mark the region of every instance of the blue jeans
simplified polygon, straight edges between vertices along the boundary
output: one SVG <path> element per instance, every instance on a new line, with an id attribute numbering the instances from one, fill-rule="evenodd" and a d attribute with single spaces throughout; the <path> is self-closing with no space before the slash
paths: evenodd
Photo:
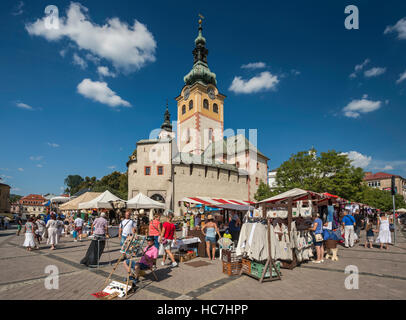
<path id="1" fill-rule="evenodd" d="M 154 236 L 154 245 L 159 251 L 159 245 L 160 245 L 158 240 L 159 236 Z"/>
<path id="2" fill-rule="evenodd" d="M 136 264 L 139 264 L 140 268 L 140 270 L 147 270 L 151 268 L 148 265 L 141 263 L 133 261 L 131 261 L 131 265 L 130 268 L 133 269 L 135 268 Z M 126 263 L 128 265 L 129 265 L 129 261 L 127 258 Z"/>
<path id="3" fill-rule="evenodd" d="M 210 237 L 206 236 L 205 239 L 206 242 L 215 243 L 216 243 L 216 237 Z"/>
<path id="4" fill-rule="evenodd" d="M 120 246 L 123 246 L 124 243 L 127 237 L 128 236 L 124 236 L 122 235 L 121 237 Z"/>

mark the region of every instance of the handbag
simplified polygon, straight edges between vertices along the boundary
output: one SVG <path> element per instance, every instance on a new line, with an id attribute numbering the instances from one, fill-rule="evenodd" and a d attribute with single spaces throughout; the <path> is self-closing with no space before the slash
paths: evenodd
<path id="1" fill-rule="evenodd" d="M 389 230 L 392 232 L 394 232 L 395 229 L 394 224 L 390 223 L 392 224 L 389 224 Z"/>
<path id="2" fill-rule="evenodd" d="M 323 236 L 322 234 L 315 234 L 315 240 L 316 242 L 320 242 L 324 241 Z"/>

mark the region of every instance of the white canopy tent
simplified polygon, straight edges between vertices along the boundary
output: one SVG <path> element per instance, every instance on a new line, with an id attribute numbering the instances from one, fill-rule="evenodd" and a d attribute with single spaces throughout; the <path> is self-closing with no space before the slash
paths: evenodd
<path id="1" fill-rule="evenodd" d="M 396 210 L 396 212 L 401 213 L 406 213 L 406 209 L 405 208 L 401 208 L 401 209 Z"/>
<path id="2" fill-rule="evenodd" d="M 127 208 L 138 209 L 165 209 L 165 204 L 154 200 L 145 195 L 140 192 L 133 198 L 127 201 Z"/>
<path id="3" fill-rule="evenodd" d="M 310 193 L 314 193 L 309 191 L 307 191 L 299 188 L 295 188 L 280 194 L 267 199 L 265 199 L 259 202 L 259 203 L 272 202 L 283 200 L 289 198 L 299 198 L 304 196 Z"/>
<path id="4" fill-rule="evenodd" d="M 126 202 L 125 201 L 119 198 L 107 190 L 101 194 L 97 197 L 87 202 L 79 203 L 78 208 L 81 209 L 94 209 L 92 208 L 101 209 L 113 209 L 111 202 L 120 201 Z"/>

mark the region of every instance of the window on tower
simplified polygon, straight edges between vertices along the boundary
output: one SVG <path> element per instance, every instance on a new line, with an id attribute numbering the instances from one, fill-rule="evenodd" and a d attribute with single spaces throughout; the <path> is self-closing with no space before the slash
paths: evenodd
<path id="1" fill-rule="evenodd" d="M 218 106 L 215 102 L 213 105 L 213 112 L 218 113 Z"/>
<path id="2" fill-rule="evenodd" d="M 203 104 L 204 109 L 210 110 L 209 109 L 209 103 L 207 99 L 204 99 Z"/>
<path id="3" fill-rule="evenodd" d="M 190 100 L 189 103 L 189 110 L 192 110 L 193 108 L 193 100 Z"/>
<path id="4" fill-rule="evenodd" d="M 186 112 L 186 107 L 184 104 L 182 107 L 182 114 L 185 114 Z"/>

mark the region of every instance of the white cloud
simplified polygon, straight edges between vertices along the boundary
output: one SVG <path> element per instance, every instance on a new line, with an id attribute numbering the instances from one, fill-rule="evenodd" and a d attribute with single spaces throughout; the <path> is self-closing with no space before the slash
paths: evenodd
<path id="1" fill-rule="evenodd" d="M 364 76 L 367 77 L 376 77 L 380 75 L 381 75 L 386 72 L 386 68 L 374 67 L 364 72 Z"/>
<path id="2" fill-rule="evenodd" d="M 356 151 L 352 151 L 348 152 L 345 152 L 341 154 L 343 155 L 347 155 L 350 160 L 351 160 L 351 164 L 355 167 L 366 168 L 371 163 L 372 159 L 372 157 L 369 157 L 360 153 Z"/>
<path id="3" fill-rule="evenodd" d="M 109 76 L 111 77 L 115 77 L 116 75 L 112 72 L 110 72 L 109 68 L 105 66 L 100 66 L 97 68 L 97 72 L 98 72 L 100 76 L 109 77 Z"/>
<path id="4" fill-rule="evenodd" d="M 63 49 L 59 51 L 60 55 L 63 57 L 65 57 L 67 50 L 68 49 Z"/>
<path id="5" fill-rule="evenodd" d="M 36 166 L 40 168 L 44 167 L 43 166 L 42 164 L 37 164 Z"/>
<path id="6" fill-rule="evenodd" d="M 74 52 L 73 59 L 73 63 L 76 65 L 80 66 L 81 69 L 86 69 L 87 67 L 87 62 L 82 58 L 75 53 Z"/>
<path id="7" fill-rule="evenodd" d="M 379 101 L 374 101 L 368 100 L 365 98 L 360 99 L 362 100 L 354 100 L 350 102 L 347 106 L 343 108 L 343 113 L 344 111 L 345 116 L 352 118 L 357 118 L 363 113 L 368 113 L 376 110 L 380 108 L 383 102 Z"/>
<path id="8" fill-rule="evenodd" d="M 17 107 L 28 110 L 33 110 L 35 109 L 31 106 L 27 104 L 21 102 L 17 102 L 16 105 Z"/>
<path id="9" fill-rule="evenodd" d="M 145 25 L 134 19 L 133 27 L 117 18 L 111 18 L 103 25 L 98 25 L 92 22 L 88 14 L 88 9 L 80 4 L 72 2 L 66 12 L 66 18 L 60 15 L 59 22 L 59 29 L 46 28 L 46 17 L 39 19 L 32 23 L 28 23 L 25 27 L 29 34 L 44 37 L 49 41 L 55 41 L 67 38 L 77 45 L 79 49 L 86 50 L 98 57 L 111 61 L 116 68 L 127 72 L 134 71 L 144 66 L 146 63 L 155 61 L 155 55 L 156 43 L 152 34 Z"/>
<path id="10" fill-rule="evenodd" d="M 406 70 L 404 73 L 400 74 L 399 79 L 395 82 L 398 84 L 405 80 L 406 78 Z"/>
<path id="11" fill-rule="evenodd" d="M 29 159 L 33 161 L 39 161 L 44 157 L 42 156 L 30 156 Z"/>
<path id="12" fill-rule="evenodd" d="M 301 74 L 301 72 L 297 70 L 293 69 L 292 68 L 291 73 L 296 76 L 297 76 Z"/>
<path id="13" fill-rule="evenodd" d="M 366 59 L 364 62 L 358 65 L 356 65 L 354 70 L 357 71 L 359 71 L 363 69 L 370 61 L 370 59 Z"/>
<path id="14" fill-rule="evenodd" d="M 88 98 L 101 103 L 106 104 L 112 107 L 122 106 L 129 107 L 132 105 L 120 97 L 113 91 L 109 88 L 106 82 L 93 81 L 86 78 L 82 82 L 78 84 L 77 89 L 79 93 Z"/>
<path id="15" fill-rule="evenodd" d="M 259 92 L 260 91 L 264 91 L 274 89 L 279 82 L 278 76 L 272 75 L 270 72 L 266 71 L 248 80 L 244 80 L 240 77 L 235 77 L 232 82 L 231 87 L 230 85 L 229 90 L 238 93 L 242 93 L 246 94 Z"/>
<path id="16" fill-rule="evenodd" d="M 21 189 L 16 187 L 12 188 L 11 187 L 11 191 L 17 192 L 22 190 Z"/>
<path id="17" fill-rule="evenodd" d="M 24 11 L 22 9 L 23 5 L 24 7 L 24 3 L 23 1 L 19 1 L 18 5 L 15 6 L 13 10 L 12 15 L 17 16 L 17 15 L 21 15 Z"/>
<path id="18" fill-rule="evenodd" d="M 113 165 L 111 166 L 109 166 L 108 169 L 115 169 L 117 167 Z"/>
<path id="19" fill-rule="evenodd" d="M 257 62 L 253 63 L 249 63 L 241 66 L 241 68 L 246 69 L 256 69 L 265 68 L 266 66 L 267 65 L 263 62 Z"/>
<path id="20" fill-rule="evenodd" d="M 56 148 L 60 146 L 59 144 L 53 143 L 48 142 L 47 144 L 51 147 Z"/>
<path id="21" fill-rule="evenodd" d="M 361 71 L 370 61 L 370 59 L 365 59 L 362 63 L 355 66 L 353 74 L 352 72 L 349 77 L 351 78 L 355 78 L 357 77 L 357 73 Z"/>
<path id="22" fill-rule="evenodd" d="M 391 32 L 396 32 L 398 33 L 397 37 L 402 40 L 406 40 L 406 17 L 401 19 L 393 26 L 387 26 L 384 32 L 384 34 L 393 33 Z"/>
<path id="23" fill-rule="evenodd" d="M 383 168 L 381 169 L 384 170 L 393 170 L 394 169 L 393 166 L 389 165 L 387 165 Z"/>
<path id="24" fill-rule="evenodd" d="M 85 57 L 86 57 L 86 59 L 92 62 L 97 65 L 98 64 L 99 64 L 101 59 L 97 57 L 96 56 L 89 53 L 87 53 Z"/>
<path id="25" fill-rule="evenodd" d="M 18 168 L 18 171 L 23 172 L 25 170 L 22 168 Z"/>

